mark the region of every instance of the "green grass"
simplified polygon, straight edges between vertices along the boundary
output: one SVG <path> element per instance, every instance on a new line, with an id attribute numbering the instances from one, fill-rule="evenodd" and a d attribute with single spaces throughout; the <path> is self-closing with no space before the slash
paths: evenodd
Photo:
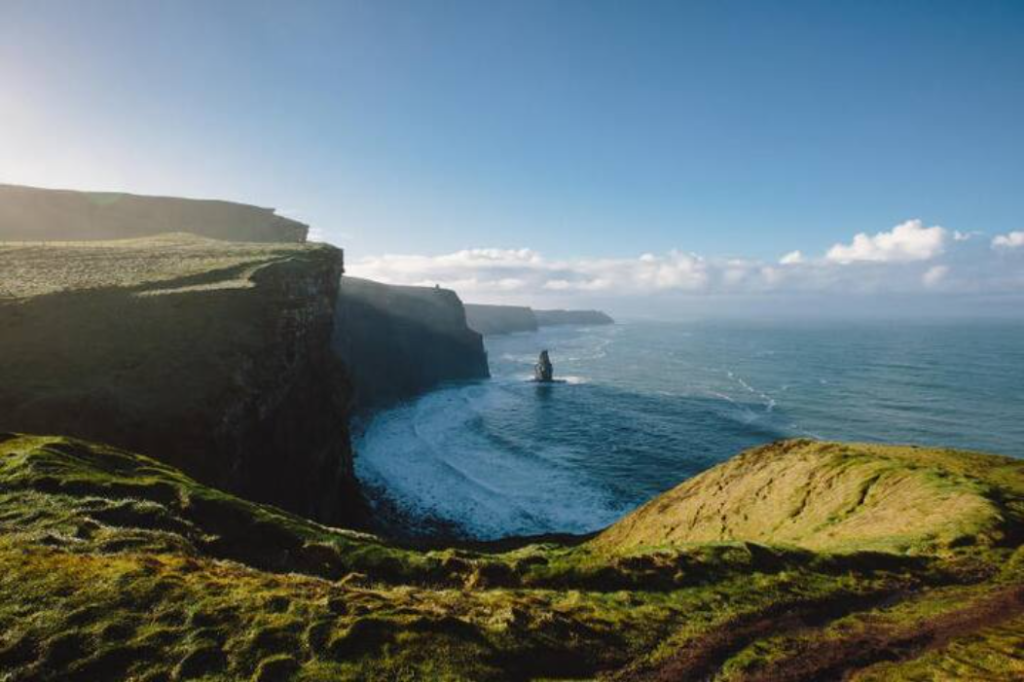
<path id="1" fill-rule="evenodd" d="M 0 299 L 24 299 L 52 293 L 111 288 L 137 289 L 140 294 L 168 293 L 187 287 L 210 289 L 251 287 L 249 279 L 256 270 L 271 263 L 329 249 L 319 244 L 227 242 L 184 233 L 172 233 L 152 237 L 101 241 L 61 242 L 0 242 L 0 272 L 5 273 L 0 283 Z"/>
<path id="2" fill-rule="evenodd" d="M 837 552 L 871 550 L 915 554 L 943 553 L 968 544 L 991 546 L 1007 540 L 1007 533 L 1019 533 L 1024 507 L 1019 491 L 1024 489 L 1024 469 L 1019 460 L 938 449 L 860 444 L 828 444 L 805 440 L 783 442 L 752 450 L 662 495 L 607 530 L 594 542 L 613 550 L 669 543 L 713 542 L 740 539 Z"/>
<path id="3" fill-rule="evenodd" d="M 939 483 L 941 499 L 966 496 L 965 519 L 952 515 L 941 525 L 925 517 L 893 521 L 886 527 L 911 540 L 909 549 L 866 536 L 862 548 L 850 536 L 835 550 L 791 541 L 776 545 L 764 534 L 704 542 L 646 533 L 640 543 L 611 544 L 609 533 L 579 545 L 538 544 L 504 552 L 406 549 L 370 535 L 324 526 L 270 506 L 254 504 L 197 483 L 177 470 L 143 456 L 71 438 L 0 435 L 0 680 L 406 680 L 652 679 L 676 669 L 724 680 L 757 679 L 757 674 L 809 660 L 806 652 L 843 652 L 872 633 L 872 647 L 854 672 L 875 680 L 897 669 L 909 679 L 928 669 L 953 670 L 965 652 L 977 652 L 977 666 L 1009 676 L 1020 662 L 1010 651 L 1019 640 L 1021 615 L 1011 610 L 989 615 L 993 598 L 1024 584 L 1024 555 L 1020 546 L 1020 465 L 1006 459 L 934 451 L 915 451 Z M 887 470 L 905 451 L 844 445 L 851 472 Z M 916 647 L 903 641 L 930 622 L 942 624 L 945 648 Z M 948 542 L 968 527 L 986 532 L 977 542 Z M 972 495 L 983 495 L 1001 521 L 979 511 Z M 671 492 L 662 499 L 662 513 L 672 518 L 676 499 Z M 803 443 L 786 447 L 831 452 L 832 445 Z M 748 474 L 757 475 L 770 455 L 762 450 Z M 822 471 L 834 471 L 835 463 L 823 453 Z"/>

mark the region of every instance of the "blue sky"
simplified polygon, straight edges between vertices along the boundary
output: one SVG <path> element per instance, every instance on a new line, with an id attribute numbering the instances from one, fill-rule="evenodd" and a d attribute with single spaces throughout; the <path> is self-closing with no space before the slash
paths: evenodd
<path id="1" fill-rule="evenodd" d="M 312 224 L 318 236 L 345 247 L 352 264 L 364 262 L 364 273 L 398 281 L 440 280 L 434 261 L 387 271 L 385 255 L 436 257 L 489 248 L 499 261 L 520 248 L 568 272 L 567 282 L 606 259 L 697 255 L 723 272 L 729 259 L 768 264 L 797 249 L 805 260 L 820 259 L 858 234 L 877 235 L 913 219 L 946 229 L 947 241 L 932 258 L 954 259 L 954 232 L 977 235 L 987 258 L 999 258 L 1001 291 L 1017 286 L 1020 264 L 992 240 L 1024 229 L 1024 3 L 1018 2 L 484 2 L 207 2 L 0 0 L 0 182 L 220 198 L 269 205 Z M 952 262 L 896 261 L 916 263 L 915 282 L 937 265 L 956 275 Z"/>

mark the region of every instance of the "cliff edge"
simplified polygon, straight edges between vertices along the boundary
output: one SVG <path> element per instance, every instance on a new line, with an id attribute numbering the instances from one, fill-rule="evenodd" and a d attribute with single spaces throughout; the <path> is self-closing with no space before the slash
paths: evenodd
<path id="1" fill-rule="evenodd" d="M 614 320 L 604 312 L 596 310 L 571 310 L 558 309 L 554 310 L 533 310 L 539 326 L 578 325 L 603 325 L 614 324 Z"/>
<path id="2" fill-rule="evenodd" d="M 108 240 L 152 236 L 157 234 L 187 232 L 221 240 L 261 242 L 305 242 L 308 230 L 308 225 L 277 215 L 273 209 L 225 201 L 146 196 L 122 193 L 58 190 L 0 184 L 0 240 L 27 241 Z"/>
<path id="3" fill-rule="evenodd" d="M 445 381 L 488 378 L 489 371 L 481 335 L 467 327 L 466 313 L 458 296 L 453 291 L 439 288 L 387 285 L 359 278 L 343 277 L 336 307 L 334 349 L 347 368 L 353 384 L 356 406 L 361 409 L 377 408 L 422 393 Z"/>
<path id="4" fill-rule="evenodd" d="M 350 520 L 358 503 L 345 418 L 350 398 L 344 374 L 329 345 L 342 265 L 342 251 L 326 245 L 232 243 L 181 234 L 141 239 L 37 244 L 0 244 L 0 377 L 0 429 L 57 433 L 93 439 L 146 452 L 211 485 L 334 523 Z"/>
<path id="5" fill-rule="evenodd" d="M 542 326 L 575 325 L 601 325 L 614 324 L 614 320 L 605 313 L 595 310 L 537 310 L 524 306 L 477 304 L 466 304 L 465 308 L 469 326 L 484 336 L 536 331 Z"/>
<path id="6" fill-rule="evenodd" d="M 538 325 L 534 312 L 530 307 L 480 304 L 464 304 L 469 327 L 485 336 L 492 335 L 522 332 L 537 331 Z"/>

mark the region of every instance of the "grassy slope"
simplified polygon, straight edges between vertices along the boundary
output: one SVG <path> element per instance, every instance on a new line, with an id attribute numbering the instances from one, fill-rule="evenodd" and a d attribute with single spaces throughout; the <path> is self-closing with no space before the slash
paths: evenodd
<path id="1" fill-rule="evenodd" d="M 309 226 L 277 215 L 272 209 L 225 201 L 137 195 L 114 192 L 90 192 L 59 190 L 0 184 L 0 240 L 28 240 L 37 241 L 121 239 L 171 232 L 192 232 L 217 239 L 253 242 L 303 242 Z"/>
<path id="2" fill-rule="evenodd" d="M 1022 531 L 1010 522 L 1024 514 L 1024 501 L 1000 497 L 1000 490 L 1024 490 L 1024 468 L 1019 460 L 955 451 L 903 446 L 831 443 L 795 440 L 751 450 L 665 493 L 605 531 L 596 542 L 603 546 L 621 548 L 669 543 L 710 542 L 738 539 L 794 545 L 817 550 L 867 549 L 917 553 L 945 551 L 953 547 L 976 543 L 991 545 L 1006 540 L 1006 533 Z M 1004 516 L 1008 505 L 1013 511 L 1013 519 Z"/>
<path id="3" fill-rule="evenodd" d="M 60 292 L 116 287 L 133 289 L 143 296 L 180 291 L 183 287 L 222 288 L 242 288 L 252 286 L 250 276 L 258 268 L 291 257 L 299 257 L 324 249 L 321 244 L 274 243 L 270 244 L 228 242 L 182 233 L 121 240 L 66 242 L 0 242 L 0 271 L 5 275 L 0 281 L 0 299 L 23 299 Z"/>
<path id="4" fill-rule="evenodd" d="M 799 442 L 753 451 L 695 480 L 705 506 L 740 514 L 749 498 L 746 477 L 760 479 L 773 460 L 799 456 L 818 460 L 788 486 L 774 485 L 762 494 L 783 509 L 794 491 L 835 473 L 836 458 L 855 459 L 845 475 L 882 483 L 894 461 L 927 470 L 912 498 L 922 510 L 959 500 L 943 521 L 927 513 L 912 515 L 879 488 L 841 519 L 824 525 L 840 539 L 819 545 L 814 524 L 773 547 L 771 533 L 731 525 L 729 537 L 686 537 L 671 529 L 693 498 L 669 492 L 654 516 L 649 506 L 594 541 L 579 546 L 535 545 L 504 553 L 405 550 L 369 536 L 318 525 L 270 507 L 250 503 L 198 484 L 169 466 L 124 451 L 64 438 L 5 435 L 0 444 L 0 680 L 45 679 L 456 679 L 475 680 L 615 677 L 619 679 L 829 679 L 851 671 L 864 679 L 931 679 L 941 672 L 966 679 L 1019 679 L 1024 611 L 1024 551 L 1019 549 L 1024 489 L 1021 462 L 968 454 Z M 887 520 L 883 530 L 901 538 L 893 544 L 856 527 L 857 515 L 880 521 L 879 509 L 900 510 L 902 520 Z M 731 484 L 705 487 L 725 471 Z M 976 543 L 963 539 L 978 530 Z"/>

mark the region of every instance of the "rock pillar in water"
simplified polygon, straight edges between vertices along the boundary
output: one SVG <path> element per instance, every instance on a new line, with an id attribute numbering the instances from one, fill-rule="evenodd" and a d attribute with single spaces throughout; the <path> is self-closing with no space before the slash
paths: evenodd
<path id="1" fill-rule="evenodd" d="M 551 382 L 553 378 L 553 367 L 550 361 L 548 351 L 544 350 L 540 354 L 538 362 L 535 366 L 535 380 L 539 382 Z"/>

